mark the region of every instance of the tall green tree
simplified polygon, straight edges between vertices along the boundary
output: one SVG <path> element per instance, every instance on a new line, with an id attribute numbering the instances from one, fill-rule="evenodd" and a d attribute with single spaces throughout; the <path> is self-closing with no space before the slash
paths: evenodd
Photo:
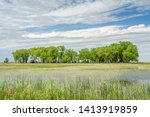
<path id="1" fill-rule="evenodd" d="M 53 47 L 55 46 L 46 47 L 42 47 L 27 49 L 20 49 L 13 52 L 13 55 L 15 62 L 23 63 L 27 63 L 29 61 L 34 63 L 38 62 L 47 63 L 55 63 L 57 62 L 62 63 L 60 62 L 66 63 L 70 63 L 79 62 L 77 61 L 83 62 L 104 63 L 121 63 L 126 62 L 124 63 L 133 62 L 138 62 L 138 56 L 139 58 L 138 50 L 137 46 L 132 43 L 128 41 L 121 41 L 118 43 L 114 43 L 110 45 L 102 47 L 98 47 L 90 49 L 86 48 L 79 50 L 79 56 L 77 52 L 71 49 L 67 49 L 63 46 Z"/>
<path id="2" fill-rule="evenodd" d="M 56 63 L 57 62 L 58 54 L 58 48 L 53 46 L 49 47 L 47 49 L 47 62 L 50 63 Z"/>
<path id="3" fill-rule="evenodd" d="M 135 45 L 129 45 L 126 50 L 123 51 L 123 62 L 127 63 L 132 62 L 138 62 L 138 58 L 139 56 L 137 48 Z"/>
<path id="4" fill-rule="evenodd" d="M 79 58 L 82 62 L 86 63 L 87 61 L 89 64 L 90 61 L 91 56 L 90 58 L 91 55 L 89 54 L 91 54 L 89 49 L 87 48 L 83 49 L 82 48 L 79 52 Z"/>
<path id="5" fill-rule="evenodd" d="M 62 57 L 62 62 L 65 63 L 73 63 L 77 61 L 77 52 L 75 52 L 75 51 L 71 49 L 67 49 Z"/>
<path id="6" fill-rule="evenodd" d="M 33 48 L 29 49 L 30 58 L 30 62 L 33 63 L 41 62 L 40 61 L 40 48 Z"/>
<path id="7" fill-rule="evenodd" d="M 29 55 L 29 51 L 26 49 L 18 49 L 20 50 L 15 50 L 17 51 L 13 52 L 13 55 L 15 62 L 23 63 L 27 63 L 28 61 Z"/>
<path id="8" fill-rule="evenodd" d="M 60 46 L 56 47 L 58 48 L 58 62 L 61 63 L 63 55 L 64 55 L 66 49 L 65 46 Z"/>
<path id="9" fill-rule="evenodd" d="M 98 52 L 98 48 L 92 48 L 91 51 L 91 56 L 90 57 L 92 62 L 94 63 L 99 62 L 99 58 L 98 54 L 101 54 L 99 53 Z"/>
<path id="10" fill-rule="evenodd" d="M 47 48 L 43 47 L 40 47 L 39 49 L 40 55 L 39 56 L 41 60 L 42 63 L 46 63 L 47 61 L 47 50 L 48 52 Z"/>
<path id="11" fill-rule="evenodd" d="M 13 57 L 16 63 L 19 61 L 19 56 L 17 51 L 16 51 L 12 53 L 13 55 Z"/>

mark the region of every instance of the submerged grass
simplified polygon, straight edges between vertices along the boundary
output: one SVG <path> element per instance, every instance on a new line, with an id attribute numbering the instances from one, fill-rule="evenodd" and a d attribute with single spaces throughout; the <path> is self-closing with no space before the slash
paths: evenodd
<path id="1" fill-rule="evenodd" d="M 139 82 L 115 80 L 103 81 L 97 81 L 88 79 L 84 80 L 78 79 L 79 80 L 74 80 L 69 82 L 67 81 L 62 82 L 58 80 L 17 80 L 13 82 L 10 82 L 6 81 L 1 83 L 0 86 L 0 99 L 3 100 L 145 100 L 150 99 L 150 84 L 146 83 Z"/>
<path id="2" fill-rule="evenodd" d="M 150 65 L 140 64 L 0 64 L 0 99 L 3 100 L 101 100 L 146 100 L 150 99 L 150 88 L 149 75 Z M 145 82 L 139 82 L 139 80 L 143 80 L 146 79 Z M 121 79 L 130 79 L 130 81 Z M 136 82 L 131 81 L 136 79 Z M 56 79 L 50 79 L 54 77 Z"/>

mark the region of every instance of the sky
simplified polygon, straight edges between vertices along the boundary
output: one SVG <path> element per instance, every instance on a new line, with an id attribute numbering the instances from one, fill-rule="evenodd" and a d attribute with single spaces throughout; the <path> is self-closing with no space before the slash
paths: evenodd
<path id="1" fill-rule="evenodd" d="M 13 58 L 11 53 L 17 49 L 25 48 L 38 47 L 42 47 L 63 45 L 70 49 L 73 49 L 77 51 L 83 48 L 88 48 L 99 47 L 107 45 L 121 41 L 130 41 L 135 44 L 138 48 L 140 57 L 139 56 L 139 61 L 144 62 L 150 62 L 150 0 L 0 0 L 0 61 L 3 61 L 7 56 L 13 62 Z"/>

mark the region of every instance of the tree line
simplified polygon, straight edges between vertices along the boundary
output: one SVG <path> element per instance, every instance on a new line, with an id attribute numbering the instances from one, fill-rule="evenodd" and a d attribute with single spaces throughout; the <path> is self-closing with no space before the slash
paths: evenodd
<path id="1" fill-rule="evenodd" d="M 55 47 L 56 46 L 44 47 L 39 47 L 27 49 L 19 49 L 12 53 L 15 61 L 17 63 L 29 63 L 27 62 L 34 63 L 121 63 L 138 62 L 138 58 L 139 56 L 137 46 L 132 43 L 128 41 L 121 41 L 118 43 L 114 43 L 108 46 L 92 48 L 91 49 L 87 48 L 82 49 L 78 51 L 78 52 L 72 49 L 66 49 L 65 46 L 61 46 Z"/>

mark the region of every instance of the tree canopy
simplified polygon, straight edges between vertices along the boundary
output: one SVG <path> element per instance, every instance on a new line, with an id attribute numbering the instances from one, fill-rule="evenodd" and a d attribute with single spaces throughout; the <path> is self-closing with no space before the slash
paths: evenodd
<path id="1" fill-rule="evenodd" d="M 26 49 L 19 49 L 12 53 L 14 58 L 15 62 L 22 63 L 28 63 L 26 62 L 35 63 L 75 63 L 79 62 L 88 63 L 121 63 L 138 62 L 138 58 L 139 56 L 137 46 L 132 43 L 128 41 L 121 41 L 118 43 L 114 43 L 108 46 L 92 48 L 91 49 L 87 48 L 82 49 L 78 52 L 72 49 L 67 49 L 63 46 L 59 46 L 57 47 L 53 46 L 47 47 L 41 47 Z"/>

